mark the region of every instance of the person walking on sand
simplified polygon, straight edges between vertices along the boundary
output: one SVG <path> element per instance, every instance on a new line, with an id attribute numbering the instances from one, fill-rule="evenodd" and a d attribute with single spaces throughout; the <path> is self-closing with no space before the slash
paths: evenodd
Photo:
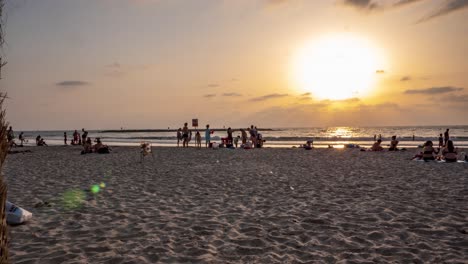
<path id="1" fill-rule="evenodd" d="M 195 143 L 197 148 L 200 149 L 201 147 L 201 135 L 199 131 L 197 129 L 195 136 Z"/>
<path id="2" fill-rule="evenodd" d="M 64 132 L 64 145 L 67 145 L 67 134 L 68 133 Z"/>
<path id="3" fill-rule="evenodd" d="M 446 146 L 449 139 L 449 129 L 447 128 L 444 134 L 444 146 Z"/>
<path id="4" fill-rule="evenodd" d="M 211 137 L 210 125 L 208 124 L 206 125 L 205 136 L 205 143 L 207 149 L 210 145 Z"/>

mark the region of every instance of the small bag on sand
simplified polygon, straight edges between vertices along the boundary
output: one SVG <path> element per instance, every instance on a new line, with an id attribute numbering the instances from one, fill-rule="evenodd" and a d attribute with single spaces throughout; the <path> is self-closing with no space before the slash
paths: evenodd
<path id="1" fill-rule="evenodd" d="M 31 219 L 32 217 L 32 213 L 7 201 L 6 204 L 5 209 L 7 216 L 7 223 L 10 224 L 21 224 Z"/>

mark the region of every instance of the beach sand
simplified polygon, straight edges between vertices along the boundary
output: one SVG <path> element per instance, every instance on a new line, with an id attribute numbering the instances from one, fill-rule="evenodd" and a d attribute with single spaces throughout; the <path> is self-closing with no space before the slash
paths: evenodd
<path id="1" fill-rule="evenodd" d="M 9 200 L 33 213 L 33 220 L 23 225 L 10 227 L 10 251 L 12 263 L 303 263 L 468 263 L 468 164 L 441 164 L 409 161 L 416 151 L 382 153 L 361 152 L 357 149 L 317 149 L 310 151 L 299 149 L 261 149 L 255 150 L 155 148 L 155 159 L 146 156 L 143 164 L 139 164 L 139 147 L 114 147 L 112 154 L 96 154 L 80 155 L 80 147 L 33 147 L 30 153 L 9 155 L 4 172 L 9 188 Z M 103 183 L 107 185 L 95 194 L 89 191 L 91 185 Z"/>

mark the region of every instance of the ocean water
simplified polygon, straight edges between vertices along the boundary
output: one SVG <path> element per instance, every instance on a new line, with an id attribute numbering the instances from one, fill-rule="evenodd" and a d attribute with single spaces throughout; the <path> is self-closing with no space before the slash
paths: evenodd
<path id="1" fill-rule="evenodd" d="M 335 147 L 341 147 L 345 144 L 357 144 L 363 147 L 369 147 L 374 141 L 374 135 L 381 136 L 383 141 L 382 146 L 388 146 L 391 136 L 396 135 L 400 142 L 398 147 L 416 147 L 423 144 L 426 140 L 432 140 L 437 146 L 439 133 L 444 133 L 446 128 L 450 128 L 450 137 L 454 142 L 456 147 L 468 148 L 468 125 L 466 126 L 426 126 L 410 127 L 406 126 L 384 127 L 333 127 L 311 128 L 276 128 L 269 130 L 260 131 L 266 141 L 264 147 L 287 147 L 298 146 L 305 143 L 308 140 L 313 140 L 316 147 L 327 147 L 331 145 Z M 100 137 L 103 142 L 112 146 L 137 146 L 143 141 L 151 142 L 155 146 L 176 146 L 176 132 L 169 131 L 155 132 L 121 132 L 119 131 L 109 132 L 94 130 L 89 132 L 89 137 L 93 138 Z M 25 136 L 28 141 L 25 145 L 34 145 L 36 136 L 41 135 L 49 145 L 63 145 L 63 133 L 67 132 L 69 141 L 72 137 L 73 131 L 65 131 L 23 131 Z M 212 141 L 219 142 L 222 137 L 226 137 L 227 133 L 223 131 L 216 131 L 212 136 Z M 201 129 L 202 139 L 202 145 L 204 145 L 204 133 Z M 239 131 L 234 131 L 233 136 L 241 135 Z M 16 138 L 21 131 L 15 131 Z M 196 144 L 192 138 L 191 145 Z"/>

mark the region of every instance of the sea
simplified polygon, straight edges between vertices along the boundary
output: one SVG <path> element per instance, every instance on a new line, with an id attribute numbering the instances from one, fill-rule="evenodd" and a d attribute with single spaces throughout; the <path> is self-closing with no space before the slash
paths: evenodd
<path id="1" fill-rule="evenodd" d="M 399 142 L 399 147 L 404 148 L 414 148 L 422 145 L 425 141 L 432 140 L 437 147 L 439 134 L 444 133 L 448 127 L 450 130 L 450 139 L 453 140 L 456 147 L 468 148 L 468 125 L 462 126 L 399 126 L 377 127 L 322 127 L 300 128 L 280 128 L 258 129 L 265 141 L 264 147 L 277 147 L 288 148 L 304 144 L 307 140 L 312 140 L 315 147 L 328 147 L 341 148 L 349 144 L 359 145 L 361 147 L 368 147 L 372 145 L 374 141 L 374 137 L 383 139 L 382 146 L 387 146 L 394 134 Z M 177 141 L 176 132 L 172 130 L 156 129 L 138 129 L 133 130 L 90 130 L 88 136 L 94 139 L 98 137 L 106 144 L 113 146 L 137 146 L 144 142 L 150 142 L 154 146 L 162 146 L 173 147 L 177 146 Z M 39 135 L 45 140 L 48 145 L 64 145 L 63 135 L 66 131 L 69 141 L 72 137 L 74 130 L 65 131 L 61 130 L 59 131 L 23 131 L 26 139 L 25 145 L 35 145 L 35 138 Z M 222 138 L 228 136 L 224 130 L 214 132 L 211 137 L 211 141 L 220 142 Z M 234 130 L 233 137 L 240 135 L 240 130 Z M 200 130 L 202 137 L 202 143 L 204 146 L 204 131 Z M 194 146 L 196 140 L 192 139 L 190 145 Z M 15 131 L 16 138 L 21 131 Z"/>

